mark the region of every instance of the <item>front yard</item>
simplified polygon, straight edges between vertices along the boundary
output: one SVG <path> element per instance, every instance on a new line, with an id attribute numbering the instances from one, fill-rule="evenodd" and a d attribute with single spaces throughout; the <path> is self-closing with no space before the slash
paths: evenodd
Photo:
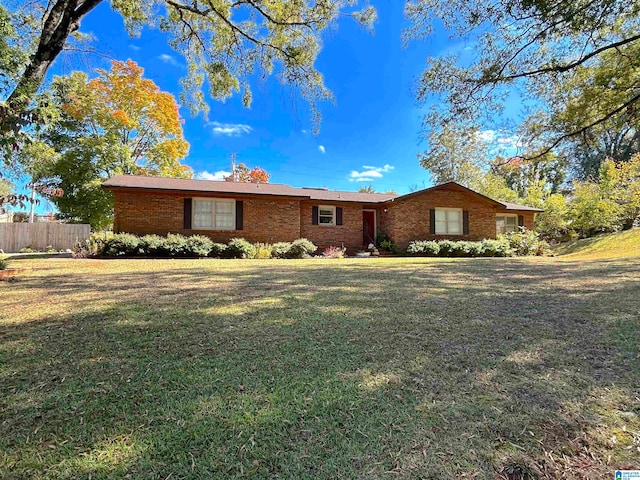
<path id="1" fill-rule="evenodd" d="M 369 478 L 612 478 L 616 467 L 640 468 L 640 269 L 636 260 L 482 259 L 427 259 L 423 258 L 297 261 L 143 260 L 13 260 L 11 266 L 28 269 L 13 282 L 0 282 L 0 478 L 114 478 L 148 479 L 277 478 L 296 479 Z"/>

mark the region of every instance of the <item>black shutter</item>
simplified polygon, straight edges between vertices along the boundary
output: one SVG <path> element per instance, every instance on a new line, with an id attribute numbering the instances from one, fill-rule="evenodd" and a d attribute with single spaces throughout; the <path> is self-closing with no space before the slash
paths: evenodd
<path id="1" fill-rule="evenodd" d="M 243 230 L 243 201 L 237 199 L 235 203 L 236 207 L 236 230 Z"/>
<path id="2" fill-rule="evenodd" d="M 430 209 L 430 234 L 435 234 L 436 230 L 436 218 L 435 209 Z"/>
<path id="3" fill-rule="evenodd" d="M 524 216 L 522 215 L 518 215 L 518 223 L 519 227 L 524 227 Z"/>
<path id="4" fill-rule="evenodd" d="M 319 221 L 319 207 L 317 206 L 313 206 L 312 209 L 312 224 L 314 225 L 318 225 Z"/>
<path id="5" fill-rule="evenodd" d="M 465 235 L 469 235 L 469 212 L 467 211 L 463 211 L 463 234 Z"/>
<path id="6" fill-rule="evenodd" d="M 336 207 L 336 225 L 343 225 L 343 208 L 341 207 Z"/>
<path id="7" fill-rule="evenodd" d="M 192 199 L 190 198 L 185 198 L 184 201 L 184 224 L 183 226 L 185 230 L 190 230 L 192 227 Z"/>

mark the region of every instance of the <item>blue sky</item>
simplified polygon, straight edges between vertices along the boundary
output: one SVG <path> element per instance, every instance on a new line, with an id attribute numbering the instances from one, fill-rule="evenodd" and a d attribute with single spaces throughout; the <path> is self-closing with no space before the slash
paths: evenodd
<path id="1" fill-rule="evenodd" d="M 436 30 L 434 35 L 423 41 L 415 41 L 405 48 L 401 39 L 402 29 L 407 26 L 403 13 L 403 2 L 371 1 L 379 12 L 374 34 L 349 19 L 341 20 L 337 29 L 325 32 L 323 48 L 316 65 L 336 99 L 335 104 L 328 102 L 320 105 L 323 117 L 320 133 L 313 136 L 307 104 L 301 99 L 292 102 L 292 92 L 273 78 L 254 86 L 254 99 L 250 110 L 243 107 L 239 95 L 225 102 L 210 101 L 208 120 L 202 116 L 192 117 L 186 107 L 182 107 L 185 137 L 192 147 L 185 161 L 199 177 L 213 179 L 229 171 L 230 155 L 235 152 L 238 161 L 251 166 L 260 166 L 272 174 L 271 182 L 302 186 L 327 187 L 333 189 L 354 190 L 364 185 L 371 185 L 378 191 L 394 190 L 400 193 L 408 192 L 411 187 L 430 186 L 429 173 L 419 166 L 416 154 L 426 147 L 421 141 L 421 126 L 425 108 L 417 106 L 412 90 L 428 56 L 437 56 L 452 47 L 445 32 Z M 139 38 L 130 38 L 126 32 L 121 17 L 112 12 L 106 1 L 83 20 L 81 31 L 95 37 L 97 50 L 117 60 L 132 59 L 145 69 L 145 76 L 177 97 L 180 91 L 179 80 L 186 72 L 183 59 L 170 48 L 164 34 L 156 30 L 144 30 Z M 90 56 L 80 59 L 59 58 L 49 74 L 67 74 L 76 69 L 90 71 L 98 67 L 108 68 L 109 60 L 98 56 Z"/>

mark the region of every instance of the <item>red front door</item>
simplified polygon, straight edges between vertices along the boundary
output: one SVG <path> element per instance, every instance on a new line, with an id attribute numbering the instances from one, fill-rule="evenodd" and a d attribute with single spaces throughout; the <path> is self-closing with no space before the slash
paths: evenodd
<path id="1" fill-rule="evenodd" d="M 375 211 L 363 211 L 363 246 L 366 247 L 370 244 L 375 244 Z"/>

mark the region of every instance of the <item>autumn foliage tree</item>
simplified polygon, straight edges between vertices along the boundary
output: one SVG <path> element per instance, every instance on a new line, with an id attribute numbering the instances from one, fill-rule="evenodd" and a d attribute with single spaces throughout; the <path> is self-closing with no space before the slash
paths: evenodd
<path id="1" fill-rule="evenodd" d="M 98 70 L 98 77 L 89 80 L 84 73 L 74 72 L 70 77 L 55 78 L 49 100 L 58 106 L 59 117 L 41 136 L 38 143 L 32 144 L 24 149 L 26 154 L 39 144 L 44 144 L 55 151 L 48 161 L 30 168 L 39 172 L 38 177 L 55 180 L 66 195 L 52 199 L 62 217 L 77 221 L 91 223 L 94 228 L 104 228 L 110 221 L 112 209 L 110 198 L 100 187 L 102 181 L 116 174 L 132 174 L 191 178 L 192 170 L 179 162 L 188 154 L 189 144 L 184 140 L 178 104 L 171 94 L 161 91 L 155 83 L 143 77 L 143 70 L 133 61 L 122 62 L 114 61 L 110 71 Z M 27 158 L 21 163 L 29 163 Z"/>
<path id="2" fill-rule="evenodd" d="M 233 172 L 228 176 L 224 177 L 225 181 L 235 182 L 256 183 L 269 183 L 271 175 L 263 169 L 259 167 L 255 167 L 251 169 L 243 163 L 241 163 L 235 167 L 235 172 Z"/>

